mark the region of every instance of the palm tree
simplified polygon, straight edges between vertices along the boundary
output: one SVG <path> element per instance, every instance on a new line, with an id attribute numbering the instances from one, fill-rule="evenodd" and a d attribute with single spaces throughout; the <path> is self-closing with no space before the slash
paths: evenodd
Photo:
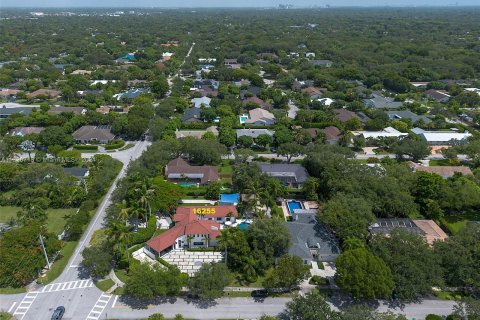
<path id="1" fill-rule="evenodd" d="M 191 248 L 192 246 L 191 241 L 192 241 L 194 237 L 191 235 L 187 235 L 187 239 L 188 247 Z"/>
<path id="2" fill-rule="evenodd" d="M 139 196 L 138 200 L 141 205 L 147 214 L 145 216 L 146 224 L 148 221 L 149 216 L 151 216 L 151 202 L 153 199 L 155 190 L 151 188 L 150 187 L 149 181 L 146 179 L 142 181 L 142 182 L 136 189 L 136 190 L 139 195 Z"/>
<path id="3" fill-rule="evenodd" d="M 24 140 L 19 146 L 23 151 L 28 153 L 30 163 L 32 161 L 31 157 L 31 153 L 35 148 L 35 144 L 30 140 Z"/>
<path id="4" fill-rule="evenodd" d="M 258 276 L 255 267 L 255 261 L 252 257 L 248 257 L 246 260 L 242 270 L 244 275 L 245 275 L 246 280 L 250 282 L 254 282 L 257 278 Z"/>
<path id="5" fill-rule="evenodd" d="M 210 235 L 208 234 L 207 233 L 203 239 L 205 241 L 207 249 L 209 246 Z"/>
<path id="6" fill-rule="evenodd" d="M 339 144 L 346 147 L 350 145 L 352 140 L 353 136 L 352 132 L 348 131 L 344 131 L 339 141 Z"/>
<path id="7" fill-rule="evenodd" d="M 245 193 L 250 194 L 254 196 L 254 210 L 255 216 L 257 213 L 257 206 L 258 200 L 257 200 L 259 195 L 263 190 L 262 191 L 262 186 L 259 179 L 254 179 L 245 190 Z"/>
<path id="8" fill-rule="evenodd" d="M 129 209 L 125 200 L 124 200 L 119 204 L 116 206 L 120 209 L 118 215 L 118 219 L 123 222 L 127 225 L 127 222 L 130 217 L 131 210 Z"/>
<path id="9" fill-rule="evenodd" d="M 109 238 L 119 250 L 121 252 L 122 252 L 124 247 L 126 247 L 127 243 L 128 234 L 129 232 L 128 227 L 123 224 L 124 223 L 119 223 L 118 221 L 110 220 L 110 221 L 106 230 L 107 235 Z"/>

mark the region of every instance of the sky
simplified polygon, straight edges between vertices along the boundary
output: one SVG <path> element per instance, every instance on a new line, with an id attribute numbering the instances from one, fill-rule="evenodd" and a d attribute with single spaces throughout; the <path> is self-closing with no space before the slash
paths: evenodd
<path id="1" fill-rule="evenodd" d="M 465 6 L 480 5 L 480 0 L 200 0 L 202 1 L 194 0 L 0 0 L 0 7 L 60 7 L 64 8 L 71 7 L 275 7 L 279 4 L 292 4 L 297 7 L 314 6 L 324 6 L 328 4 L 333 7 L 340 6 L 452 6 L 458 4 L 458 6 Z"/>

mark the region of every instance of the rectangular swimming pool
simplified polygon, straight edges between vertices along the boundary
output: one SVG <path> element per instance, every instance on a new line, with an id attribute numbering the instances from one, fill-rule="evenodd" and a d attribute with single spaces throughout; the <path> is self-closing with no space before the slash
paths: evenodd
<path id="1" fill-rule="evenodd" d="M 292 200 L 293 201 L 288 201 L 287 204 L 290 214 L 293 214 L 294 210 L 297 209 L 302 209 L 302 203 L 300 201 L 296 201 Z"/>

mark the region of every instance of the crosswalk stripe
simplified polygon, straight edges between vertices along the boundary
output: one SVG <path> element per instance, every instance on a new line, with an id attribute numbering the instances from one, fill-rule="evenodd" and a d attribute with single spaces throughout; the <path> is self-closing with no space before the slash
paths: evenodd
<path id="1" fill-rule="evenodd" d="M 109 302 L 113 295 L 109 295 L 102 293 L 86 318 L 86 320 L 98 320 L 100 317 L 102 313 L 107 306 Z"/>
<path id="2" fill-rule="evenodd" d="M 38 292 L 32 293 L 34 292 L 28 292 L 24 297 L 18 306 L 13 314 L 18 320 L 22 320 L 35 300 L 38 294 Z M 27 306 L 22 306 L 22 305 L 26 305 Z"/>

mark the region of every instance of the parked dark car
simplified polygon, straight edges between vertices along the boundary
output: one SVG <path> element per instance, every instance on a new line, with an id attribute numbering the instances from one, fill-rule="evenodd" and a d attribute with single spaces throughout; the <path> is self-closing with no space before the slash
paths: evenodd
<path id="1" fill-rule="evenodd" d="M 65 308 L 62 306 L 60 306 L 55 309 L 53 314 L 51 320 L 61 320 L 65 312 Z"/>
<path id="2" fill-rule="evenodd" d="M 268 296 L 268 291 L 266 290 L 255 290 L 251 292 L 251 296 L 255 298 L 264 298 Z"/>

